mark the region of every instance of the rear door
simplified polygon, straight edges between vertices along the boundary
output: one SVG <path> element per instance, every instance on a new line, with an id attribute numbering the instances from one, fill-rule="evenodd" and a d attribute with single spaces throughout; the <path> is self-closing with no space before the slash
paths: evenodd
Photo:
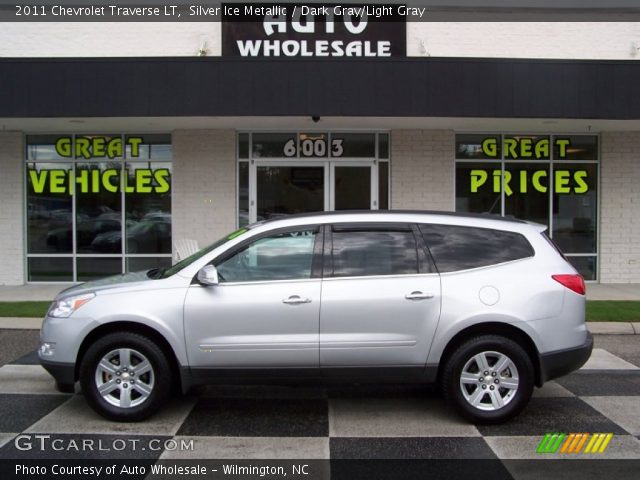
<path id="1" fill-rule="evenodd" d="M 424 366 L 440 314 L 440 279 L 424 247 L 422 237 L 415 226 L 408 224 L 336 224 L 326 228 L 320 321 L 320 364 L 329 375 L 335 367 L 414 367 Z"/>

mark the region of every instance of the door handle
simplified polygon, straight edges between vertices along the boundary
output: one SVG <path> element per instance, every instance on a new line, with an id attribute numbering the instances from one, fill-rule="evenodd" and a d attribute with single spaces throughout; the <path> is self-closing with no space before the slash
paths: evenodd
<path id="1" fill-rule="evenodd" d="M 303 298 L 297 295 L 293 295 L 281 301 L 285 304 L 294 305 L 300 304 L 311 303 L 311 299 L 309 298 Z"/>
<path id="2" fill-rule="evenodd" d="M 409 294 L 405 294 L 405 298 L 409 300 L 417 300 L 430 299 L 434 297 L 434 294 L 428 293 L 424 293 L 420 291 L 414 291 Z"/>

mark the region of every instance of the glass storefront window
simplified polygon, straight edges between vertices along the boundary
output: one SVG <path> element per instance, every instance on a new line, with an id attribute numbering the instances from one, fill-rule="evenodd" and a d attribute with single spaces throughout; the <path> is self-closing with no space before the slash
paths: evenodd
<path id="1" fill-rule="evenodd" d="M 69 148 L 68 154 L 63 150 L 64 155 L 60 154 L 56 148 L 56 143 L 60 137 L 56 135 L 33 135 L 27 137 L 27 152 L 26 154 L 27 160 L 41 162 L 51 160 L 64 160 L 69 161 L 73 155 Z"/>
<path id="2" fill-rule="evenodd" d="M 378 159 L 389 159 L 389 134 L 378 134 Z"/>
<path id="3" fill-rule="evenodd" d="M 331 157 L 358 158 L 373 158 L 376 156 L 375 143 L 375 134 L 371 133 L 333 133 L 331 137 L 332 148 L 331 151 Z M 338 149 L 338 142 L 341 142 L 341 147 Z"/>
<path id="4" fill-rule="evenodd" d="M 69 175 L 73 173 L 73 165 L 68 163 L 35 163 L 29 162 L 26 167 L 27 197 L 27 244 L 28 252 L 36 254 L 49 253 L 73 253 L 73 212 L 72 199 L 67 189 Z"/>
<path id="5" fill-rule="evenodd" d="M 501 137 L 497 135 L 469 134 L 458 134 L 456 137 L 456 144 L 455 146 L 457 159 L 484 159 L 493 160 L 502 158 L 501 149 Z"/>
<path id="6" fill-rule="evenodd" d="M 571 253 L 591 253 L 596 251 L 597 225 L 597 164 L 569 163 L 556 163 L 554 167 L 556 186 L 553 200 L 553 229 L 552 236 L 556 244 L 564 251 Z"/>
<path id="7" fill-rule="evenodd" d="M 126 270 L 132 272 L 149 270 L 155 268 L 169 268 L 172 263 L 171 258 L 165 257 L 130 257 L 126 258 L 127 266 Z"/>
<path id="8" fill-rule="evenodd" d="M 98 159 L 121 160 L 124 156 L 124 144 L 122 136 L 115 134 L 92 134 L 90 135 L 76 135 L 71 146 L 75 158 L 81 161 Z M 57 143 L 59 152 L 61 143 Z"/>
<path id="9" fill-rule="evenodd" d="M 274 133 L 252 133 L 251 138 L 251 158 L 255 159 L 272 158 L 313 158 L 318 159 L 329 158 L 366 158 L 371 159 L 376 158 L 376 133 L 306 132 L 294 133 L 276 132 Z M 378 140 L 378 146 L 380 158 L 389 159 L 388 134 L 380 134 Z M 246 134 L 238 134 L 238 159 L 244 159 L 247 139 Z"/>
<path id="10" fill-rule="evenodd" d="M 126 163 L 125 170 L 128 186 L 135 186 L 135 190 L 131 192 L 125 190 L 126 246 L 126 253 L 171 253 L 171 165 L 163 162 L 133 162 Z"/>
<path id="11" fill-rule="evenodd" d="M 28 273 L 27 277 L 29 282 L 68 282 L 73 281 L 73 259 L 69 257 L 33 257 L 28 259 Z"/>
<path id="12" fill-rule="evenodd" d="M 378 186 L 379 192 L 378 194 L 379 204 L 378 208 L 381 210 L 389 210 L 389 162 L 379 162 L 378 169 Z"/>
<path id="13" fill-rule="evenodd" d="M 81 253 L 122 253 L 122 196 L 119 190 L 119 181 L 121 164 L 114 162 L 85 163 L 77 164 L 75 182 L 76 191 L 75 195 L 76 201 L 76 252 Z M 95 178 L 101 179 L 103 183 L 96 185 Z"/>
<path id="14" fill-rule="evenodd" d="M 300 133 L 298 138 L 299 146 L 299 156 L 306 158 L 326 158 L 329 154 L 329 137 L 328 133 L 322 132 L 311 132 L 309 133 Z"/>
<path id="15" fill-rule="evenodd" d="M 89 281 L 99 279 L 104 277 L 122 273 L 122 258 L 86 257 L 79 257 L 77 260 L 77 281 Z"/>
<path id="16" fill-rule="evenodd" d="M 249 155 L 249 135 L 246 133 L 242 133 L 238 135 L 238 158 L 243 159 L 248 159 Z"/>
<path id="17" fill-rule="evenodd" d="M 483 212 L 509 215 L 549 226 L 549 234 L 586 280 L 597 279 L 597 238 L 598 136 L 594 135 L 458 134 L 456 138 L 456 211 L 467 212 Z"/>
<path id="18" fill-rule="evenodd" d="M 248 162 L 239 162 L 238 167 L 238 203 L 239 207 L 238 216 L 239 214 L 238 225 L 240 228 L 249 224 L 249 166 Z"/>
<path id="19" fill-rule="evenodd" d="M 599 156 L 598 149 L 598 136 L 594 135 L 557 135 L 554 147 L 554 158 L 565 160 L 598 160 Z"/>
<path id="20" fill-rule="evenodd" d="M 550 170 L 548 164 L 521 163 L 507 163 L 505 166 L 503 183 L 505 211 L 505 215 L 549 225 L 549 176 Z"/>
<path id="21" fill-rule="evenodd" d="M 166 265 L 171 264 L 171 135 L 65 135 L 27 136 L 26 158 L 27 208 L 27 249 L 29 281 L 83 281 L 157 264 Z"/>
<path id="22" fill-rule="evenodd" d="M 550 160 L 550 149 L 549 136 L 519 135 L 505 135 L 502 142 L 502 147 L 504 154 L 504 158 L 508 160 L 522 160 L 526 161 L 535 160 Z"/>
<path id="23" fill-rule="evenodd" d="M 163 134 L 149 134 L 145 135 L 129 135 L 125 136 L 125 155 L 127 159 L 146 160 L 144 159 L 159 160 L 172 160 L 172 154 L 171 136 Z"/>
<path id="24" fill-rule="evenodd" d="M 252 158 L 272 158 L 293 157 L 297 156 L 297 133 L 254 133 L 252 136 Z"/>
<path id="25" fill-rule="evenodd" d="M 575 256 L 567 255 L 567 258 L 577 271 L 583 276 L 585 280 L 597 280 L 596 272 L 597 272 L 597 256 Z"/>
<path id="26" fill-rule="evenodd" d="M 501 164 L 493 162 L 479 163 L 474 162 L 470 163 L 465 162 L 456 164 L 456 211 L 478 213 L 484 213 L 501 214 L 501 201 L 500 184 Z"/>

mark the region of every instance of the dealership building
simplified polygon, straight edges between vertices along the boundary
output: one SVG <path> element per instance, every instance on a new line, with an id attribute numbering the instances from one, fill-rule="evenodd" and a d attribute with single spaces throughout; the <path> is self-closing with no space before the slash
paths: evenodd
<path id="1" fill-rule="evenodd" d="M 330 23 L 317 17 L 299 18 L 284 16 L 247 21 L 152 23 L 1 23 L 0 37 L 0 285 L 84 281 L 117 273 L 171 265 L 180 241 L 189 240 L 204 246 L 248 223 L 292 213 L 354 209 L 420 209 L 509 215 L 547 225 L 550 236 L 587 280 L 604 283 L 640 283 L 640 23 L 499 22 L 487 23 L 354 20 L 337 16 Z"/>

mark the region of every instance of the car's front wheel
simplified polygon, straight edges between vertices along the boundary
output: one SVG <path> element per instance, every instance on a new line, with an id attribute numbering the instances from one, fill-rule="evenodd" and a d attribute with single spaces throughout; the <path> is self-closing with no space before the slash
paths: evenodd
<path id="1" fill-rule="evenodd" d="M 534 370 L 530 357 L 522 346 L 510 339 L 501 336 L 483 335 L 469 340 L 455 349 L 446 362 L 441 379 L 444 396 L 464 417 L 473 422 L 483 424 L 501 423 L 519 414 L 529 401 L 532 395 Z"/>
<path id="2" fill-rule="evenodd" d="M 137 421 L 145 419 L 157 411 L 169 394 L 171 387 L 171 369 L 167 357 L 161 348 L 149 338 L 139 334 L 127 332 L 120 332 L 107 335 L 99 339 L 89 347 L 82 360 L 80 367 L 80 381 L 84 395 L 92 408 L 107 419 L 118 421 Z"/>

